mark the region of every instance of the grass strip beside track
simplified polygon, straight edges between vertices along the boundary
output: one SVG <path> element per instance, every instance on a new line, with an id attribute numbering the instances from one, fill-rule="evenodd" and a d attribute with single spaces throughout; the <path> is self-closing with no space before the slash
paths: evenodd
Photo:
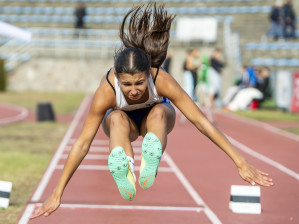
<path id="1" fill-rule="evenodd" d="M 239 115 L 249 118 L 262 121 L 272 121 L 291 122 L 299 122 L 299 114 L 292 114 L 290 113 L 277 110 L 272 110 L 261 109 L 257 110 L 250 110 L 235 112 Z"/>
<path id="2" fill-rule="evenodd" d="M 0 156 L 1 160 L 0 165 L 0 180 L 9 181 L 13 183 L 13 188 L 10 197 L 10 206 L 6 209 L 0 209 L 0 223 L 11 224 L 15 223 L 25 204 L 32 194 L 61 140 L 67 130 L 69 123 L 65 122 L 61 123 L 57 122 L 21 122 L 3 126 L 0 126 Z M 13 104 L 26 107 L 34 111 L 38 102 L 43 102 L 48 101 L 52 102 L 56 114 L 70 115 L 74 113 L 85 95 L 82 93 L 40 93 L 28 92 L 24 93 L 8 92 L 0 93 L 0 101 L 4 103 Z"/>
<path id="3" fill-rule="evenodd" d="M 238 115 L 252 119 L 263 121 L 268 122 L 266 121 L 282 122 L 289 123 L 291 127 L 282 128 L 283 130 L 299 135 L 299 114 L 297 113 L 292 113 L 280 110 L 278 110 L 273 100 L 267 100 L 261 104 L 261 108 L 260 108 L 256 110 L 251 110 L 239 111 L 235 113 L 238 114 Z M 291 123 L 298 122 L 298 127 L 294 127 Z"/>
<path id="4" fill-rule="evenodd" d="M 70 92 L 66 93 L 62 92 L 52 92 L 54 93 L 48 92 L 5 92 L 0 94 L 0 102 L 14 104 L 19 106 L 23 106 L 32 111 L 36 111 L 37 104 L 40 102 L 52 102 L 55 113 L 64 115 L 73 114 L 76 108 L 84 98 L 84 94 L 79 92 Z"/>

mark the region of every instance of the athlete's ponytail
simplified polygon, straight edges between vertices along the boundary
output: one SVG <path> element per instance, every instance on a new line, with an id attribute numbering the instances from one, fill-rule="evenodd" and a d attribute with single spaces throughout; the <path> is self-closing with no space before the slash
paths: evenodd
<path id="1" fill-rule="evenodd" d="M 123 43 L 124 47 L 130 49 L 125 49 L 125 51 L 132 50 L 135 48 L 139 49 L 138 52 L 140 53 L 142 52 L 146 54 L 146 57 L 141 57 L 147 60 L 147 64 L 152 67 L 160 67 L 165 60 L 169 43 L 169 33 L 173 19 L 175 18 L 175 15 L 168 15 L 167 11 L 165 10 L 163 5 L 157 7 L 155 3 L 150 2 L 145 6 L 138 6 L 130 10 L 125 16 L 121 25 L 120 30 L 120 38 Z M 122 50 L 115 58 L 115 67 L 121 68 L 119 64 L 117 67 L 117 63 L 120 63 L 120 57 L 124 57 Z M 125 27 L 126 21 L 129 17 L 130 17 L 127 34 L 125 31 Z M 134 60 L 132 64 L 139 63 Z M 137 60 L 140 62 L 145 63 L 145 61 Z M 117 69 L 116 70 L 117 73 L 121 73 Z"/>

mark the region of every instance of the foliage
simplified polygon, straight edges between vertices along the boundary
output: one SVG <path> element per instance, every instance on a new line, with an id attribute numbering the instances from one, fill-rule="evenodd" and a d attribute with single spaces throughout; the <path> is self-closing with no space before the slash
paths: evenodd
<path id="1" fill-rule="evenodd" d="M 7 79 L 6 75 L 7 77 L 6 72 L 4 66 L 5 62 L 4 64 L 5 61 L 2 59 L 0 59 L 0 91 L 5 91 L 6 89 Z"/>

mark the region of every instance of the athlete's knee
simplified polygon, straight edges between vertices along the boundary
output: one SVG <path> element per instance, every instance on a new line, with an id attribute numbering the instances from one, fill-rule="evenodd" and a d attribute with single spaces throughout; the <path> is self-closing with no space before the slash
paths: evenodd
<path id="1" fill-rule="evenodd" d="M 163 104 L 159 104 L 154 107 L 153 108 L 150 113 L 148 118 L 150 119 L 161 120 L 159 121 L 164 120 L 166 119 L 166 113 L 165 108 L 161 105 Z"/>
<path id="2" fill-rule="evenodd" d="M 116 111 L 118 110 L 114 111 L 113 111 L 110 116 L 111 116 L 110 119 L 110 126 L 112 127 L 116 127 L 129 126 L 129 122 L 127 117 L 125 113 L 121 111 Z"/>

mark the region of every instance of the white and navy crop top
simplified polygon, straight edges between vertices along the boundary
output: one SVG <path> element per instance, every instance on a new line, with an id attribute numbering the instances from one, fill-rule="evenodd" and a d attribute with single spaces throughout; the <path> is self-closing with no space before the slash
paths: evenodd
<path id="1" fill-rule="evenodd" d="M 107 72 L 106 78 L 108 82 L 114 91 L 116 96 L 116 109 L 127 111 L 131 111 L 144 108 L 150 107 L 158 103 L 165 101 L 165 99 L 157 94 L 157 93 L 155 86 L 155 82 L 159 71 L 159 67 L 153 80 L 151 75 L 149 75 L 148 81 L 148 85 L 149 97 L 147 101 L 143 103 L 137 104 L 133 104 L 129 105 L 127 102 L 123 93 L 121 90 L 120 85 L 116 76 L 115 76 L 114 80 L 115 86 L 114 88 L 108 78 L 109 73 L 111 69 Z"/>

